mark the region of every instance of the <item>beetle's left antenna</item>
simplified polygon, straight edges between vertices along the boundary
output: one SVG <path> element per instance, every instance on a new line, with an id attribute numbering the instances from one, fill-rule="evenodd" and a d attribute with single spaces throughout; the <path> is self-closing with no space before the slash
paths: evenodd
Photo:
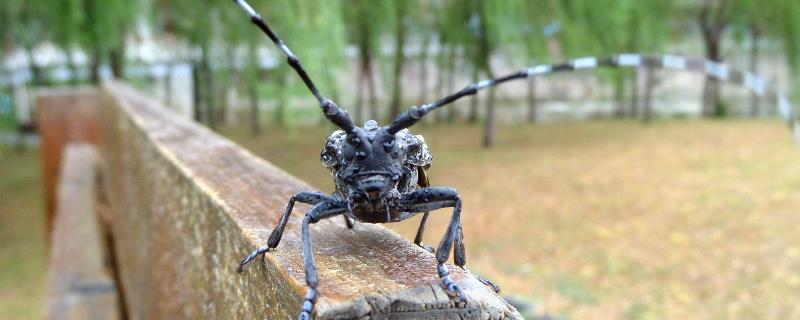
<path id="1" fill-rule="evenodd" d="M 456 92 L 434 102 L 418 106 L 413 106 L 397 116 L 394 120 L 392 124 L 386 128 L 389 133 L 394 134 L 413 125 L 424 117 L 428 113 L 436 109 L 451 103 L 459 99 L 467 96 L 474 95 L 480 90 L 496 86 L 505 82 L 518 79 L 523 79 L 539 75 L 545 73 L 567 70 L 571 70 L 577 68 L 571 63 L 563 63 L 554 65 L 544 65 L 530 68 L 506 75 L 498 78 L 486 80 L 476 83 L 471 84 Z M 610 64 L 610 60 L 603 60 L 596 63 L 606 65 Z"/>
<path id="2" fill-rule="evenodd" d="M 326 118 L 346 132 L 351 132 L 354 126 L 346 111 L 339 107 L 332 101 L 320 93 L 302 66 L 299 60 L 283 41 L 275 35 L 275 34 L 257 12 L 244 0 L 234 0 L 250 17 L 252 23 L 259 27 L 265 33 L 287 58 L 287 62 L 297 73 L 301 78 L 307 87 L 318 101 Z"/>

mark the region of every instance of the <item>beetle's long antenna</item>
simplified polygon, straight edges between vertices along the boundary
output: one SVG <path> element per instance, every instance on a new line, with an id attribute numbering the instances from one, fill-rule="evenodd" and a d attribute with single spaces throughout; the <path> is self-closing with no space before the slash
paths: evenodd
<path id="1" fill-rule="evenodd" d="M 302 66 L 299 60 L 283 41 L 279 38 L 275 34 L 257 12 L 244 0 L 234 0 L 250 17 L 252 23 L 259 27 L 265 33 L 287 58 L 287 62 L 297 73 L 301 78 L 307 87 L 318 101 L 323 111 L 326 118 L 346 132 L 350 132 L 354 127 L 353 123 L 345 111 L 339 107 L 332 101 L 320 93 Z"/>
<path id="2" fill-rule="evenodd" d="M 575 61 L 552 65 L 543 65 L 529 68 L 500 77 L 471 84 L 465 87 L 459 91 L 432 103 L 412 107 L 397 116 L 392 123 L 386 130 L 393 134 L 411 126 L 423 118 L 428 113 L 438 108 L 451 103 L 463 97 L 473 95 L 480 90 L 498 85 L 505 82 L 517 79 L 524 79 L 538 75 L 554 72 L 563 71 L 581 68 L 581 66 L 576 66 Z M 611 58 L 594 62 L 599 65 L 608 65 L 612 64 Z"/>
<path id="3" fill-rule="evenodd" d="M 539 65 L 498 78 L 479 82 L 468 86 L 457 92 L 435 102 L 410 108 L 396 117 L 394 121 L 386 130 L 391 133 L 395 133 L 416 123 L 430 111 L 453 102 L 465 96 L 474 95 L 477 91 L 516 79 L 522 79 L 565 71 L 604 67 L 635 67 L 660 68 L 695 72 L 724 81 L 740 85 L 762 97 L 768 94 L 773 95 L 778 102 L 777 108 L 786 123 L 793 128 L 798 114 L 783 93 L 769 89 L 767 82 L 761 77 L 748 71 L 730 70 L 726 65 L 716 61 L 701 59 L 695 59 L 669 54 L 647 56 L 636 53 L 622 53 L 601 59 L 590 57 L 577 58 L 565 63 L 550 65 Z"/>

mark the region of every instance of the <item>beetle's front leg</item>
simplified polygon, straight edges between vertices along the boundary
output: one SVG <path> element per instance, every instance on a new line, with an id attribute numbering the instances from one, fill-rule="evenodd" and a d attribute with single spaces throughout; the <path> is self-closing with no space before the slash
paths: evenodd
<path id="1" fill-rule="evenodd" d="M 419 212 L 423 212 L 448 207 L 454 208 L 449 226 L 436 251 L 436 258 L 438 263 L 437 270 L 439 276 L 449 295 L 458 297 L 463 300 L 464 296 L 460 289 L 451 278 L 448 268 L 445 263 L 447 261 L 460 225 L 461 205 L 461 200 L 456 190 L 451 188 L 439 187 L 431 187 L 417 190 L 403 195 L 400 201 L 400 209 L 404 211 Z"/>
<path id="2" fill-rule="evenodd" d="M 280 241 L 289 217 L 292 211 L 295 201 L 299 202 L 314 205 L 324 201 L 336 202 L 336 200 L 325 194 L 320 192 L 299 192 L 290 198 L 289 202 L 278 224 L 271 234 L 269 238 L 266 246 L 262 246 L 252 252 L 241 261 L 237 269 L 240 273 L 244 271 L 244 266 L 258 256 L 264 254 L 278 245 Z"/>
<path id="3" fill-rule="evenodd" d="M 317 297 L 318 278 L 311 246 L 311 242 L 309 229 L 309 225 L 318 221 L 344 213 L 347 207 L 338 202 L 323 202 L 314 206 L 305 216 L 302 223 L 303 260 L 306 278 L 306 283 L 309 288 L 302 304 L 301 311 L 297 320 L 305 320 L 310 319 L 312 314 Z"/>

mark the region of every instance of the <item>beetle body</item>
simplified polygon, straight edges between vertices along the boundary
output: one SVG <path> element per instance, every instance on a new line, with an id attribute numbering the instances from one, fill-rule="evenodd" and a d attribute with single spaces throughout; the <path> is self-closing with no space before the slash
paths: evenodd
<path id="1" fill-rule="evenodd" d="M 336 189 L 332 196 L 348 203 L 347 217 L 361 222 L 374 223 L 384 223 L 401 221 L 414 216 L 418 212 L 406 212 L 402 210 L 401 195 L 419 189 L 420 185 L 420 176 L 425 179 L 424 170 L 431 165 L 432 157 L 422 135 L 414 135 L 405 129 L 395 134 L 388 133 L 385 128 L 378 127 L 377 122 L 370 120 L 365 123 L 363 128 L 357 128 L 350 134 L 338 129 L 328 137 L 321 153 L 322 164 L 332 172 Z"/>
<path id="2" fill-rule="evenodd" d="M 421 246 L 422 236 L 429 212 L 443 208 L 453 208 L 448 227 L 435 252 L 437 263 L 436 271 L 449 296 L 462 300 L 466 298 L 450 276 L 446 262 L 453 251 L 455 265 L 464 269 L 466 261 L 461 224 L 461 197 L 453 188 L 429 186 L 425 170 L 430 165 L 432 157 L 422 136 L 412 134 L 407 129 L 419 121 L 428 113 L 462 97 L 475 94 L 478 90 L 514 79 L 523 78 L 531 74 L 523 72 L 471 85 L 433 103 L 412 107 L 397 116 L 391 124 L 381 127 L 374 120 L 367 121 L 362 128 L 355 126 L 346 111 L 321 94 L 302 66 L 300 61 L 251 6 L 244 0 L 234 0 L 250 17 L 251 21 L 269 37 L 287 59 L 287 63 L 293 68 L 317 100 L 325 118 L 341 129 L 334 132 L 327 138 L 321 154 L 322 164 L 332 172 L 336 190 L 330 195 L 319 192 L 299 192 L 290 198 L 285 210 L 265 245 L 252 252 L 240 262 L 237 270 L 242 273 L 246 264 L 278 246 L 296 201 L 309 204 L 313 207 L 304 215 L 301 228 L 303 247 L 303 261 L 308 289 L 298 319 L 311 319 L 317 298 L 318 278 L 311 245 L 309 225 L 328 218 L 343 215 L 348 227 L 352 228 L 354 221 L 369 223 L 385 223 L 402 221 L 424 212 L 414 243 Z M 483 279 L 477 278 L 498 292 L 498 287 Z"/>

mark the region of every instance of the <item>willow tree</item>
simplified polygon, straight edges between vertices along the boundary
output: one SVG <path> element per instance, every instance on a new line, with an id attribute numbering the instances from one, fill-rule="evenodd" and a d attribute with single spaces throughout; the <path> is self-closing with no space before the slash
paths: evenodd
<path id="1" fill-rule="evenodd" d="M 520 61 L 514 62 L 526 66 L 553 61 L 549 54 L 547 44 L 547 37 L 544 32 L 547 25 L 552 22 L 556 11 L 552 8 L 556 5 L 552 1 L 540 0 L 531 1 L 521 0 L 510 0 L 511 5 L 505 8 L 511 11 L 504 13 L 519 27 L 511 28 L 502 34 L 507 40 L 502 42 L 516 44 L 514 47 L 518 49 L 519 53 L 514 55 L 524 58 Z M 527 99 L 528 107 L 526 120 L 531 123 L 535 123 L 537 118 L 536 77 L 531 77 L 526 80 L 528 86 Z"/>
<path id="2" fill-rule="evenodd" d="M 193 99 L 193 117 L 197 122 L 205 123 L 213 128 L 216 124 L 213 118 L 214 86 L 211 65 L 211 58 L 212 42 L 215 21 L 218 17 L 219 6 L 224 4 L 214 0 L 155 0 L 154 9 L 156 18 L 159 23 L 159 28 L 165 32 L 173 35 L 187 44 L 196 53 L 191 55 Z"/>
<path id="3" fill-rule="evenodd" d="M 606 56 L 622 52 L 653 52 L 661 49 L 669 38 L 668 20 L 662 17 L 670 13 L 673 3 L 669 1 L 651 1 L 620 0 L 616 1 L 572 1 L 560 2 L 557 8 L 561 20 L 571 22 L 564 25 L 564 29 L 559 36 L 569 56 Z M 627 113 L 635 117 L 639 109 L 639 86 L 635 71 L 627 70 L 603 70 L 597 74 L 611 82 L 617 106 L 615 114 L 621 116 Z M 653 77 L 651 70 L 642 69 L 646 73 L 645 84 L 643 119 L 649 121 L 651 114 L 651 96 Z M 626 108 L 624 99 L 627 92 L 626 79 L 631 79 L 629 108 Z"/>
<path id="4" fill-rule="evenodd" d="M 339 1 L 317 0 L 309 1 L 273 0 L 266 3 L 261 12 L 266 12 L 265 18 L 270 20 L 270 25 L 287 43 L 303 62 L 304 67 L 311 77 L 319 80 L 315 81 L 319 89 L 337 101 L 340 96 L 337 78 L 337 74 L 345 63 L 344 49 L 345 45 L 345 26 L 342 13 L 343 4 Z M 284 125 L 288 122 L 289 104 L 292 93 L 296 93 L 309 102 L 311 98 L 293 71 L 291 73 L 286 63 L 280 63 L 278 68 L 274 74 L 272 84 L 277 84 L 279 100 L 276 121 L 278 125 Z M 274 50 L 271 46 L 269 52 L 276 57 L 282 57 Z"/>
<path id="5" fill-rule="evenodd" d="M 670 34 L 669 21 L 664 16 L 671 16 L 675 9 L 672 1 L 629 1 L 628 29 L 633 31 L 626 34 L 627 38 L 626 50 L 649 54 L 661 52 L 669 39 Z M 641 101 L 641 117 L 643 122 L 649 123 L 653 117 L 652 95 L 657 69 L 644 67 L 638 70 L 644 72 L 643 97 Z M 638 108 L 638 94 L 633 96 L 636 102 L 632 103 L 634 108 Z M 639 80 L 633 84 L 634 89 L 639 87 Z"/>
<path id="6" fill-rule="evenodd" d="M 798 80 L 800 72 L 800 2 L 792 0 L 773 0 L 766 4 L 745 2 L 742 6 L 747 18 L 751 46 L 749 60 L 750 70 L 755 73 L 759 72 L 758 61 L 759 52 L 758 41 L 761 36 L 768 36 L 782 44 L 786 58 L 786 62 L 791 70 L 790 75 L 793 80 Z M 755 94 L 751 94 L 750 116 L 757 116 L 760 112 L 758 102 L 758 98 Z M 789 86 L 796 92 L 796 86 Z"/>
<path id="7" fill-rule="evenodd" d="M 355 119 L 358 123 L 369 117 L 377 119 L 380 117 L 378 108 L 377 85 L 375 78 L 376 69 L 374 66 L 374 62 L 380 53 L 380 38 L 390 26 L 386 13 L 391 12 L 392 2 L 388 0 L 352 0 L 343 2 L 343 13 L 345 18 L 347 34 L 350 42 L 356 45 L 358 53 L 358 75 L 356 85 L 356 97 L 355 103 L 356 112 Z M 365 86 L 368 92 L 369 115 L 366 114 L 363 97 Z"/>
<path id="8" fill-rule="evenodd" d="M 33 84 L 37 86 L 44 85 L 46 81 L 43 69 L 37 65 L 33 50 L 39 44 L 48 40 L 51 35 L 50 30 L 47 26 L 47 16 L 40 14 L 46 11 L 48 2 L 44 0 L 8 0 L 0 7 L 6 20 L 1 29 L 4 35 L 4 38 L 9 40 L 12 47 L 18 46 L 23 50 L 28 61 L 28 66 L 33 80 Z"/>
<path id="9" fill-rule="evenodd" d="M 745 9 L 743 5 L 747 1 L 727 0 L 704 0 L 697 10 L 697 21 L 701 32 L 705 54 L 705 58 L 710 61 L 719 62 L 723 62 L 722 43 L 731 24 L 739 20 L 746 19 Z M 723 116 L 725 111 L 720 101 L 720 83 L 717 78 L 710 76 L 706 76 L 703 92 L 703 96 L 702 111 L 704 116 Z"/>
<path id="10" fill-rule="evenodd" d="M 411 22 L 411 16 L 418 10 L 416 1 L 394 1 L 391 7 L 393 15 L 391 13 L 394 41 L 394 48 L 392 78 L 392 95 L 390 103 L 389 113 L 390 117 L 401 113 L 403 107 L 402 102 L 403 87 L 402 82 L 402 75 L 406 61 L 405 50 Z"/>
<path id="11" fill-rule="evenodd" d="M 251 3 L 257 11 L 264 13 L 264 18 L 281 38 L 303 62 L 303 66 L 315 82 L 319 89 L 334 100 L 338 101 L 340 89 L 337 82 L 337 74 L 345 63 L 344 51 L 345 43 L 344 21 L 342 15 L 342 4 L 338 1 L 307 1 L 271 0 Z M 258 101 L 260 88 L 269 88 L 275 94 L 269 97 L 277 102 L 272 123 L 283 127 L 291 122 L 291 102 L 295 94 L 304 101 L 312 100 L 297 76 L 283 61 L 283 57 L 262 33 L 243 15 L 238 7 L 225 4 L 221 30 L 222 38 L 217 40 L 226 51 L 236 47 L 235 52 L 244 52 L 243 63 L 225 67 L 242 69 L 235 72 L 224 72 L 242 81 L 250 101 L 251 131 L 256 135 L 260 130 Z M 272 58 L 277 59 L 273 69 L 261 70 L 258 53 L 260 47 Z M 268 81 L 262 82 L 264 75 Z M 222 56 L 229 56 L 234 53 L 229 53 Z"/>
<path id="12" fill-rule="evenodd" d="M 462 59 L 466 61 L 458 61 L 458 55 L 461 50 L 468 57 L 467 49 L 473 40 L 473 33 L 469 26 L 469 21 L 473 11 L 471 7 L 465 5 L 460 1 L 446 0 L 433 3 L 433 10 L 437 13 L 433 25 L 434 32 L 438 36 L 439 48 L 436 60 L 438 77 L 434 91 L 436 97 L 450 94 L 456 89 L 455 84 L 456 77 L 461 69 L 470 69 L 471 59 Z M 455 102 L 453 106 L 447 108 L 446 115 L 447 120 L 451 122 L 460 117 L 458 106 L 459 102 Z M 444 111 L 439 113 L 436 119 L 441 120 L 445 115 Z M 477 73 L 473 72 L 472 80 L 477 82 Z M 467 64 L 462 68 L 456 66 L 460 63 Z M 473 97 L 470 102 L 478 103 Z"/>
<path id="13" fill-rule="evenodd" d="M 503 35 L 519 27 L 507 18 L 514 5 L 511 1 L 499 0 L 490 0 L 480 1 L 474 0 L 467 3 L 472 13 L 468 24 L 472 29 L 474 41 L 471 52 L 471 60 L 474 68 L 486 78 L 494 78 L 494 73 L 491 64 L 491 59 L 497 48 L 502 44 L 504 39 Z M 496 127 L 496 107 L 495 102 L 496 90 L 490 87 L 485 107 L 484 130 L 482 142 L 483 147 L 490 147 L 494 144 Z M 473 109 L 470 116 L 470 120 L 477 121 L 477 110 Z"/>
<path id="14" fill-rule="evenodd" d="M 416 104 L 420 105 L 428 102 L 429 97 L 428 93 L 429 89 L 429 70 L 428 65 L 431 49 L 431 45 L 438 37 L 436 25 L 438 9 L 438 3 L 422 0 L 417 0 L 415 11 L 411 16 L 411 33 L 419 35 L 419 53 L 416 60 L 418 67 L 418 95 Z M 443 119 L 442 112 L 437 113 L 438 119 Z"/>
<path id="15" fill-rule="evenodd" d="M 90 62 L 90 80 L 96 84 L 100 78 L 100 69 L 106 57 L 108 57 L 113 75 L 118 78 L 124 78 L 124 57 L 126 36 L 138 17 L 139 10 L 141 1 L 119 0 L 69 0 L 71 4 L 79 6 L 78 10 L 83 12 L 82 17 L 79 21 L 80 34 L 79 39 L 80 47 L 88 54 Z"/>
<path id="16" fill-rule="evenodd" d="M 243 17 L 239 8 L 235 6 L 229 6 L 222 9 L 222 24 L 224 28 L 222 32 L 226 54 L 230 56 L 227 66 L 230 80 L 227 84 L 238 90 L 242 90 L 248 101 L 250 131 L 253 136 L 261 134 L 261 122 L 259 85 L 261 72 L 258 51 L 259 46 L 265 43 L 262 33 L 256 31 L 251 22 Z M 240 56 L 242 50 L 245 57 Z"/>
<path id="17" fill-rule="evenodd" d="M 78 76 L 79 72 L 75 56 L 76 49 L 80 48 L 83 22 L 85 21 L 85 15 L 82 6 L 82 0 L 66 0 L 53 3 L 47 7 L 47 18 L 52 28 L 52 38 L 55 44 L 61 48 L 64 52 L 71 75 L 70 81 L 75 84 L 80 80 Z"/>

